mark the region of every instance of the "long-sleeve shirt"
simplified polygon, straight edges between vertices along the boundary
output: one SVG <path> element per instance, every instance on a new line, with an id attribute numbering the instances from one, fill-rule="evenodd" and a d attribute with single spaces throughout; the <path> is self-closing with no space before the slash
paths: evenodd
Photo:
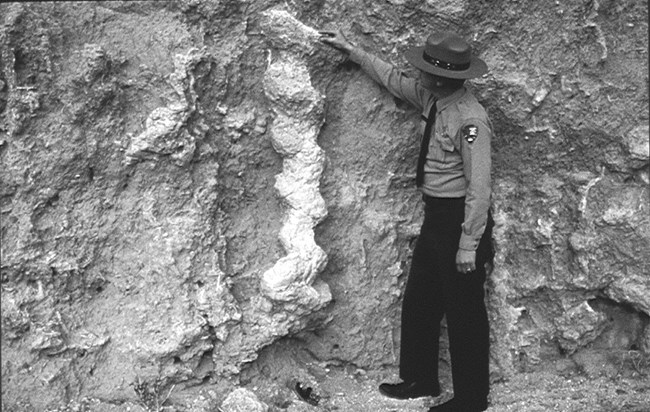
<path id="1" fill-rule="evenodd" d="M 423 131 L 432 105 L 436 103 L 436 119 L 429 145 L 424 171 L 424 182 L 420 189 L 425 195 L 443 198 L 452 198 L 465 197 L 465 214 L 459 246 L 460 249 L 472 251 L 476 250 L 487 223 L 491 192 L 491 148 L 492 128 L 485 109 L 465 87 L 458 90 L 451 95 L 436 101 L 431 91 L 421 86 L 419 80 L 407 76 L 402 72 L 379 58 L 356 47 L 350 54 L 350 59 L 356 63 L 374 80 L 383 86 L 396 97 L 408 102 L 420 110 L 422 114 L 421 131 Z"/>

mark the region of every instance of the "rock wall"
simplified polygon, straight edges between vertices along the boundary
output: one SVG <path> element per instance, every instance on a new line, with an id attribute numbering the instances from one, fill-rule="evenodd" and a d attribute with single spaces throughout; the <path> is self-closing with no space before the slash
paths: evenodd
<path id="1" fill-rule="evenodd" d="M 487 286 L 492 329 L 494 378 L 513 376 L 518 370 L 586 349 L 650 351 L 650 246 L 647 3 L 639 1 L 480 1 L 290 2 L 185 0 L 180 2 L 14 3 L 0 4 L 0 105 L 2 326 L 2 403 L 12 410 L 43 410 L 90 397 L 110 406 L 158 398 L 172 390 L 211 387 L 213 396 L 199 401 L 208 410 L 264 348 L 285 337 L 295 337 L 320 361 L 352 363 L 368 369 L 396 364 L 399 345 L 399 304 L 422 214 L 420 200 L 414 188 L 418 112 L 387 94 L 340 54 L 317 42 L 317 29 L 339 27 L 354 41 L 411 73 L 401 54 L 435 29 L 456 30 L 470 40 L 492 69 L 471 86 L 492 117 L 496 133 L 493 144 L 496 263 Z"/>

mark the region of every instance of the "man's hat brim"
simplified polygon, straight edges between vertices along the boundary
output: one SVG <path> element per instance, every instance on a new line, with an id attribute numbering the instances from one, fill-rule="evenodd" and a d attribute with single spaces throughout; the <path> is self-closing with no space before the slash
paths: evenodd
<path id="1" fill-rule="evenodd" d="M 467 79 L 479 77 L 488 72 L 487 64 L 481 59 L 475 56 L 470 56 L 470 64 L 468 68 L 464 70 L 450 70 L 438 67 L 428 62 L 423 58 L 424 46 L 414 47 L 407 51 L 404 55 L 408 62 L 420 70 L 437 76 L 454 79 Z"/>

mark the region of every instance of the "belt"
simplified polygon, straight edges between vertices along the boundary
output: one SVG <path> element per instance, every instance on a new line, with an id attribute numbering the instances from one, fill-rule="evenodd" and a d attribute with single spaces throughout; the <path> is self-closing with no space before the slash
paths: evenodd
<path id="1" fill-rule="evenodd" d="M 464 206 L 465 201 L 465 197 L 449 198 L 434 197 L 424 194 L 423 195 L 423 200 L 428 206 L 435 207 L 445 207 Z"/>

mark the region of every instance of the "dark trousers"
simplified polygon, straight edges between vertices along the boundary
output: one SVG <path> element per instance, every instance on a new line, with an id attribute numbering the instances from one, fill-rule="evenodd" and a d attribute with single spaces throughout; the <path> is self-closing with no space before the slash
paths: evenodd
<path id="1" fill-rule="evenodd" d="M 489 389 L 489 327 L 484 298 L 484 285 L 486 277 L 485 262 L 492 260 L 491 233 L 493 224 L 491 215 L 477 251 L 476 271 L 466 274 L 456 272 L 455 260 L 461 233 L 461 225 L 464 219 L 464 198 L 446 199 L 425 197 L 425 217 L 416 245 L 403 300 L 402 313 L 400 361 L 400 377 L 405 381 L 438 382 L 439 341 L 441 320 L 446 315 L 450 349 L 454 395 L 456 399 L 469 405 L 486 406 Z"/>

